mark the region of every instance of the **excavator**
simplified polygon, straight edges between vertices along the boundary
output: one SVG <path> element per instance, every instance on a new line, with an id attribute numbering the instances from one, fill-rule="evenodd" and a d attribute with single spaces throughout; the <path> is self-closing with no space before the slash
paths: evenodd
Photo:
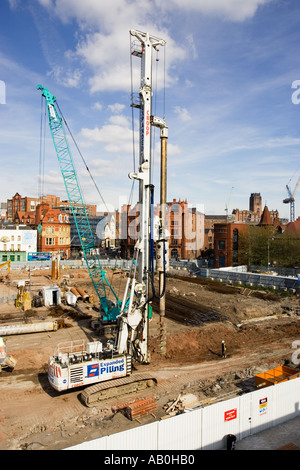
<path id="1" fill-rule="evenodd" d="M 61 343 L 57 347 L 54 355 L 49 358 L 48 377 L 49 382 L 54 389 L 60 392 L 78 387 L 87 386 L 81 394 L 82 401 L 88 406 L 92 406 L 106 397 L 132 392 L 155 386 L 156 380 L 152 375 L 132 373 L 133 360 L 146 365 L 150 360 L 148 344 L 149 331 L 149 321 L 151 296 L 149 292 L 149 279 L 151 264 L 151 247 L 153 243 L 151 237 L 152 218 L 151 203 L 153 199 L 153 186 L 151 182 L 150 152 L 151 146 L 151 127 L 150 123 L 152 92 L 152 52 L 165 44 L 164 40 L 136 30 L 129 30 L 138 45 L 131 53 L 141 58 L 141 71 L 140 102 L 138 106 L 140 110 L 140 150 L 138 171 L 129 173 L 129 178 L 139 182 L 139 221 L 140 229 L 135 247 L 131 270 L 128 277 L 122 302 L 115 305 L 113 314 L 116 315 L 117 325 L 115 340 L 105 343 L 101 341 Z M 82 202 L 77 178 L 63 127 L 63 120 L 56 105 L 56 98 L 46 89 L 39 84 L 38 88 L 46 99 L 50 128 L 68 194 L 73 201 L 74 191 Z M 91 239 L 91 234 L 83 202 L 82 211 L 79 221 L 74 210 L 74 216 L 89 271 L 100 300 L 100 301 L 109 314 L 109 303 L 105 296 L 104 282 L 106 277 L 97 260 L 91 264 L 88 255 Z M 70 180 L 72 184 L 72 193 L 70 187 Z"/>

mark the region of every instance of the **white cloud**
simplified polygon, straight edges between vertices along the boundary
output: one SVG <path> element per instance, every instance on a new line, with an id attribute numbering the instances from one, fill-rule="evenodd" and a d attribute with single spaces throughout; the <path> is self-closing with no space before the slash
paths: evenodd
<path id="1" fill-rule="evenodd" d="M 174 156 L 175 155 L 181 154 L 182 153 L 180 147 L 177 145 L 172 144 L 168 143 L 167 147 L 167 151 L 168 155 Z"/>
<path id="2" fill-rule="evenodd" d="M 175 7 L 191 12 L 193 11 L 208 15 L 221 16 L 226 19 L 240 22 L 253 17 L 259 7 L 272 1 L 273 0 L 197 0 L 168 0 L 168 8 L 171 9 Z"/>
<path id="3" fill-rule="evenodd" d="M 105 146 L 105 150 L 111 153 L 118 153 L 123 154 L 132 152 L 132 135 L 130 127 L 128 121 L 125 117 L 121 116 L 113 116 L 110 121 L 110 124 L 106 124 L 100 128 L 96 127 L 93 129 L 83 128 L 81 131 L 82 136 L 87 139 L 97 142 L 102 142 Z"/>
<path id="4" fill-rule="evenodd" d="M 168 16 L 168 12 L 176 10 L 186 12 L 190 14 L 197 13 L 222 17 L 232 21 L 243 21 L 254 16 L 258 8 L 274 0 L 184 0 L 170 0 L 166 3 L 159 0 L 144 0 L 141 7 L 139 0 L 111 0 L 107 2 L 99 0 L 36 0 L 43 8 L 47 8 L 51 15 L 55 14 L 62 23 L 77 22 L 79 29 L 75 39 L 77 43 L 73 50 L 65 51 L 66 64 L 53 55 L 53 34 L 48 34 L 54 29 L 53 22 L 48 22 L 42 17 L 42 25 L 36 17 L 36 27 L 38 28 L 45 57 L 51 68 L 51 72 L 59 84 L 69 87 L 78 87 L 81 82 L 84 68 L 91 92 L 130 90 L 129 57 L 128 49 L 129 43 L 129 29 L 134 28 L 144 31 L 148 31 L 155 36 L 160 37 L 166 40 L 167 58 L 166 68 L 158 68 L 157 89 L 176 83 L 177 77 L 175 72 L 177 64 L 191 54 L 193 59 L 197 58 L 197 48 L 192 34 L 187 35 L 185 45 L 177 43 L 170 35 L 167 29 L 160 26 Z M 58 34 L 55 30 L 55 37 L 59 40 Z M 10 0 L 12 6 L 16 0 Z M 33 18 L 36 15 L 32 7 Z M 128 41 L 123 40 L 128 36 Z"/>
<path id="5" fill-rule="evenodd" d="M 288 136 L 279 137 L 273 138 L 266 138 L 262 136 L 257 136 L 259 137 L 247 140 L 245 137 L 245 143 L 238 145 L 226 148 L 225 151 L 228 152 L 243 150 L 258 149 L 263 149 L 267 150 L 267 149 L 288 147 L 295 146 L 300 146 L 300 139 Z"/>
<path id="6" fill-rule="evenodd" d="M 9 2 L 10 8 L 13 9 L 17 8 L 18 4 L 19 4 L 19 0 L 8 0 Z"/>
<path id="7" fill-rule="evenodd" d="M 119 113 L 124 110 L 125 106 L 124 104 L 116 103 L 115 104 L 109 105 L 108 104 L 108 109 L 113 113 Z"/>
<path id="8" fill-rule="evenodd" d="M 129 30 L 133 28 L 144 31 L 148 31 L 153 35 L 164 39 L 167 43 L 167 53 L 168 60 L 165 77 L 163 68 L 158 70 L 158 88 L 164 85 L 168 86 L 177 79 L 174 73 L 174 65 L 188 55 L 183 47 L 175 42 L 170 36 L 167 30 L 159 27 L 160 19 L 159 10 L 153 15 L 153 0 L 144 0 L 141 7 L 139 0 L 112 0 L 108 2 L 96 0 L 61 0 L 57 1 L 43 0 L 36 0 L 52 14 L 56 15 L 64 24 L 75 20 L 79 26 L 76 45 L 73 51 L 67 50 L 64 58 L 74 61 L 79 61 L 81 67 L 89 67 L 91 76 L 88 80 L 91 92 L 126 90 L 130 90 L 129 57 Z M 37 23 L 43 43 L 44 52 L 48 57 L 49 65 L 54 67 L 54 63 L 50 63 L 50 52 L 43 29 Z M 139 64 L 136 69 L 141 69 Z M 61 79 L 61 73 L 57 77 Z M 128 36 L 128 41 L 124 40 Z"/>
<path id="9" fill-rule="evenodd" d="M 183 108 L 179 106 L 176 106 L 174 109 L 175 113 L 179 116 L 180 121 L 185 122 L 190 121 L 192 118 L 190 114 L 186 108 Z"/>
<path id="10" fill-rule="evenodd" d="M 168 142 L 167 145 L 167 155 L 170 156 L 174 157 L 174 156 L 182 154 L 182 150 L 180 149 L 179 145 Z M 159 142 L 158 141 L 155 145 L 155 152 L 157 155 L 160 154 L 161 150 L 161 143 Z M 174 163 L 174 159 L 172 159 L 173 164 Z"/>
<path id="11" fill-rule="evenodd" d="M 77 88 L 81 83 L 82 73 L 79 69 L 71 70 L 66 70 L 61 66 L 55 65 L 49 73 L 47 74 L 54 77 L 57 83 L 58 83 L 64 86 L 72 88 Z"/>
<path id="12" fill-rule="evenodd" d="M 101 111 L 103 109 L 103 105 L 99 102 L 95 102 L 92 108 L 96 110 Z"/>

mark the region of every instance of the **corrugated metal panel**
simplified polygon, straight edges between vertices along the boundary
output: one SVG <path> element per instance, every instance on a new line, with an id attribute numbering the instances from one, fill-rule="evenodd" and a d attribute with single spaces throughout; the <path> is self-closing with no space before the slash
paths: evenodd
<path id="1" fill-rule="evenodd" d="M 181 450 L 193 450 L 201 448 L 201 431 L 202 409 L 201 409 L 181 414 L 174 417 L 159 421 L 158 424 L 158 450 L 170 450 L 174 449 Z"/>
<path id="2" fill-rule="evenodd" d="M 274 425 L 277 425 L 290 419 L 292 419 L 300 414 L 300 378 L 296 378 L 296 379 L 278 384 L 274 388 L 274 404 L 276 408 L 276 413 L 274 417 Z"/>
<path id="3" fill-rule="evenodd" d="M 222 448 L 226 445 L 226 436 L 229 434 L 238 435 L 239 431 L 239 422 L 240 418 L 239 403 L 239 397 L 214 404 L 203 408 L 202 421 L 202 449 L 209 450 L 214 450 Z"/>
<path id="4" fill-rule="evenodd" d="M 158 427 L 156 422 L 144 426 L 140 426 L 129 430 L 112 435 L 107 437 L 107 450 L 156 450 L 157 448 Z"/>
<path id="5" fill-rule="evenodd" d="M 239 417 L 239 434 L 237 437 L 238 439 L 242 439 L 250 435 L 252 417 L 251 416 L 251 411 L 252 395 L 253 394 L 249 393 L 243 395 L 239 397 L 239 408 L 240 412 Z"/>
<path id="6" fill-rule="evenodd" d="M 172 450 L 221 449 L 226 447 L 226 436 L 233 433 L 239 440 L 250 434 L 254 434 L 300 415 L 300 377 L 296 379 L 255 391 L 238 397 L 170 418 L 91 441 L 67 449 L 70 450 Z"/>

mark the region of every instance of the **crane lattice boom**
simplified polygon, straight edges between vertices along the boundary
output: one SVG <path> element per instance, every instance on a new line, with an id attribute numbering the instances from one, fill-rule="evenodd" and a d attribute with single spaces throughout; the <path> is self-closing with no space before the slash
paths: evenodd
<path id="1" fill-rule="evenodd" d="M 55 104 L 57 98 L 51 94 L 48 89 L 38 84 L 38 88 L 47 101 L 48 119 L 51 133 L 56 152 L 68 197 L 74 219 L 79 237 L 83 253 L 89 273 L 104 313 L 102 316 L 103 322 L 108 322 L 115 321 L 120 312 L 121 303 L 109 282 L 104 271 L 101 266 L 100 259 L 95 246 L 94 235 L 91 228 L 83 198 L 80 188 L 74 164 L 68 143 L 62 119 Z M 111 290 L 117 303 L 109 303 L 107 298 L 106 291 L 107 286 Z"/>

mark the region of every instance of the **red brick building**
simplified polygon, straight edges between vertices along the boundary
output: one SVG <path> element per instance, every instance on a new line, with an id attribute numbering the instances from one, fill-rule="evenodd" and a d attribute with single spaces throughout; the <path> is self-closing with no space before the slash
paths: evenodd
<path id="1" fill-rule="evenodd" d="M 58 208 L 62 207 L 68 210 L 71 210 L 69 201 L 63 200 L 63 201 L 58 197 L 54 195 L 45 195 L 40 198 L 28 197 L 27 196 L 23 197 L 17 192 L 12 198 L 7 200 L 7 219 L 15 221 L 17 213 L 22 213 L 24 216 L 24 213 L 35 213 L 37 206 L 42 203 L 45 203 L 49 205 L 49 207 Z M 97 205 L 86 205 L 87 212 L 89 216 L 96 216 Z"/>
<path id="2" fill-rule="evenodd" d="M 205 227 L 204 242 L 203 249 L 206 253 L 207 252 L 211 250 L 214 250 L 214 228 L 215 224 L 222 223 L 227 223 L 227 219 L 226 215 L 205 215 Z"/>
<path id="3" fill-rule="evenodd" d="M 68 258 L 70 257 L 70 246 L 71 242 L 70 235 L 70 227 L 69 216 L 58 209 L 51 208 L 49 205 L 44 203 L 37 206 L 35 217 L 35 225 L 37 229 L 37 251 L 42 252 L 59 252 L 63 257 Z"/>
<path id="4" fill-rule="evenodd" d="M 238 260 L 239 236 L 242 233 L 247 233 L 249 230 L 249 224 L 243 223 L 218 223 L 214 225 L 214 246 L 215 264 L 215 268 L 218 268 L 230 266 L 235 266 L 239 265 Z"/>
<path id="5" fill-rule="evenodd" d="M 169 258 L 178 259 L 194 259 L 199 256 L 204 242 L 204 215 L 195 208 L 188 208 L 187 200 L 183 201 L 174 199 L 172 202 L 167 203 L 166 228 L 169 233 Z M 139 232 L 139 210 L 137 205 L 133 207 L 126 205 L 122 206 L 120 221 L 120 236 L 122 256 L 126 258 L 132 257 L 135 244 L 137 240 Z M 158 204 L 154 209 L 154 217 L 158 217 L 160 208 Z"/>
<path id="6" fill-rule="evenodd" d="M 233 223 L 218 223 L 214 225 L 214 244 L 215 266 L 217 268 L 231 266 L 235 266 L 239 264 L 239 235 L 249 233 L 249 228 L 251 224 L 243 222 L 235 222 Z M 271 226 L 275 232 L 282 232 L 282 227 L 279 220 L 276 216 L 277 211 L 270 211 L 266 205 L 261 214 L 259 222 L 255 224 L 263 230 Z"/>

